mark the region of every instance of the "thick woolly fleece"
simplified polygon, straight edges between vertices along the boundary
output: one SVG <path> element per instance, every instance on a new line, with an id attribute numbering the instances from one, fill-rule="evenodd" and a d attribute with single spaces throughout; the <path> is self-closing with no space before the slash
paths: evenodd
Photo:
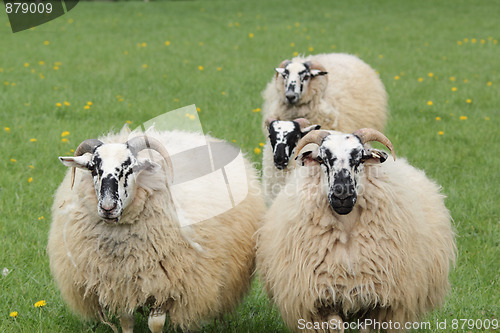
<path id="1" fill-rule="evenodd" d="M 368 65 L 357 57 L 352 55 L 339 53 L 313 55 L 306 57 L 296 57 L 291 60 L 295 62 L 301 62 L 310 61 L 323 67 L 329 74 L 315 77 L 310 80 L 307 91 L 303 93 L 298 105 L 291 105 L 286 102 L 283 79 L 281 75 L 275 75 L 263 92 L 264 103 L 262 108 L 263 122 L 270 117 L 282 120 L 291 120 L 302 117 L 308 119 L 311 124 L 319 124 L 323 129 L 334 130 L 349 133 L 361 128 L 367 127 L 383 131 L 386 123 L 387 113 L 387 94 L 384 86 L 377 73 Z M 263 124 L 264 131 L 267 135 L 267 130 Z"/>
<path id="2" fill-rule="evenodd" d="M 298 320 L 302 319 L 312 322 L 327 321 L 337 315 L 348 321 L 360 318 L 404 323 L 415 320 L 442 303 L 449 288 L 448 274 L 455 257 L 454 234 L 439 186 L 425 176 L 424 172 L 413 168 L 403 158 L 395 162 L 390 160 L 378 165 L 366 165 L 360 181 L 361 187 L 357 202 L 352 212 L 343 216 L 333 212 L 324 193 L 321 177 L 322 172 L 319 166 L 299 167 L 293 171 L 286 186 L 280 193 L 266 215 L 263 226 L 257 231 L 257 268 L 265 290 L 278 307 L 286 324 L 294 331 L 299 331 Z"/>
<path id="3" fill-rule="evenodd" d="M 166 305 L 171 322 L 183 329 L 197 328 L 202 320 L 212 318 L 234 309 L 249 288 L 255 264 L 255 242 L 253 236 L 266 210 L 257 176 L 257 171 L 245 160 L 247 178 L 231 184 L 234 197 L 241 195 L 248 185 L 248 195 L 240 204 L 227 212 L 203 222 L 180 228 L 178 218 L 173 206 L 164 172 L 153 176 L 139 174 L 134 202 L 124 211 L 119 225 L 108 225 L 99 218 L 96 211 L 97 201 L 90 173 L 77 169 L 75 187 L 71 190 L 69 170 L 57 191 L 52 209 L 53 219 L 49 235 L 48 250 L 51 270 L 64 299 L 74 312 L 88 319 L 98 319 L 100 313 L 131 313 L 138 307 L 151 302 L 153 306 Z M 185 186 L 175 196 L 181 203 L 183 218 L 196 220 L 206 212 L 220 205 L 221 196 L 227 196 L 227 188 L 214 186 L 211 196 L 200 195 L 195 185 Z M 172 155 L 189 142 L 194 146 L 203 144 L 206 138 L 202 135 L 182 132 L 147 133 L 163 142 Z M 100 139 L 104 142 L 126 142 L 129 132 L 123 131 Z"/>

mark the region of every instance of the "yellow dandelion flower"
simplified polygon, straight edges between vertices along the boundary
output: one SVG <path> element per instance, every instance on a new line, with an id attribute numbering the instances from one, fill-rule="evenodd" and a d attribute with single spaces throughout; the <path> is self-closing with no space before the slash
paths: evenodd
<path id="1" fill-rule="evenodd" d="M 128 120 L 125 122 L 128 124 L 132 124 L 132 121 Z"/>
<path id="2" fill-rule="evenodd" d="M 68 131 L 64 131 L 61 133 L 61 137 L 65 137 L 69 135 L 71 133 Z"/>
<path id="3" fill-rule="evenodd" d="M 41 300 L 37 302 L 34 305 L 35 308 L 42 307 L 46 305 L 47 304 L 45 300 Z"/>
<path id="4" fill-rule="evenodd" d="M 217 71 L 222 71 L 222 67 L 217 67 Z"/>
<path id="5" fill-rule="evenodd" d="M 495 44 L 498 44 L 498 40 L 493 40 L 494 45 Z"/>
<path id="6" fill-rule="evenodd" d="M 236 143 L 236 140 L 234 139 L 231 141 L 234 143 Z"/>
<path id="7" fill-rule="evenodd" d="M 476 38 L 472 38 L 471 41 L 471 43 L 476 43 L 477 42 Z"/>
<path id="8" fill-rule="evenodd" d="M 62 137 L 61 142 L 66 143 L 68 142 L 68 139 L 67 138 L 63 138 Z"/>
<path id="9" fill-rule="evenodd" d="M 466 43 L 470 40 L 468 38 L 464 38 L 463 42 L 464 41 Z"/>
<path id="10" fill-rule="evenodd" d="M 70 19 L 69 18 L 67 22 L 71 24 L 72 23 L 75 21 L 71 18 Z"/>
<path id="11" fill-rule="evenodd" d="M 235 22 L 235 26 L 238 27 L 240 26 L 240 23 L 239 22 Z"/>
<path id="12" fill-rule="evenodd" d="M 429 77 L 433 77 L 434 75 L 435 74 L 431 72 L 429 73 L 428 74 Z"/>
<path id="13" fill-rule="evenodd" d="M 254 148 L 254 153 L 258 155 L 259 154 L 261 153 L 261 149 L 259 148 Z"/>
<path id="14" fill-rule="evenodd" d="M 198 68 L 200 71 L 203 71 L 204 69 L 205 68 L 201 65 L 199 65 Z"/>
<path id="15" fill-rule="evenodd" d="M 484 119 L 488 121 L 490 120 L 490 117 L 486 116 Z"/>
<path id="16" fill-rule="evenodd" d="M 438 116 L 434 119 L 436 119 L 436 121 L 440 121 L 442 119 Z"/>
<path id="17" fill-rule="evenodd" d="M 8 81 L 4 81 L 4 85 L 8 85 L 11 83 Z"/>
<path id="18" fill-rule="evenodd" d="M 260 147 L 263 147 L 264 145 L 263 141 L 262 143 L 261 141 L 259 144 Z"/>
<path id="19" fill-rule="evenodd" d="M 224 91 L 221 92 L 222 95 L 226 95 L 226 92 Z"/>
<path id="20" fill-rule="evenodd" d="M 309 52 L 313 52 L 314 50 L 314 49 L 311 45 L 308 49 Z"/>
<path id="21" fill-rule="evenodd" d="M 92 106 L 94 104 L 90 101 L 88 101 L 87 104 L 88 106 Z"/>
<path id="22" fill-rule="evenodd" d="M 89 105 L 85 105 L 84 108 L 86 110 L 90 109 L 90 106 Z"/>
<path id="23" fill-rule="evenodd" d="M 25 62 L 27 63 L 24 63 L 24 67 L 29 67 L 30 66 L 29 63 Z"/>
<path id="24" fill-rule="evenodd" d="M 28 183 L 31 183 L 33 180 L 33 178 L 31 177 L 28 178 Z"/>
<path id="25" fill-rule="evenodd" d="M 261 108 L 255 108 L 257 109 L 253 109 L 252 112 L 256 113 L 261 111 Z"/>
<path id="26" fill-rule="evenodd" d="M 453 82 L 457 79 L 456 78 L 452 76 L 453 77 L 451 77 L 448 79 Z"/>
<path id="27" fill-rule="evenodd" d="M 254 33 L 249 33 L 248 36 L 250 38 L 254 38 Z"/>
<path id="28" fill-rule="evenodd" d="M 54 104 L 58 107 L 61 107 L 62 105 L 62 104 L 58 102 L 59 103 Z"/>
<path id="29" fill-rule="evenodd" d="M 49 45 L 50 43 L 50 42 L 46 40 L 42 43 L 45 45 Z"/>
<path id="30" fill-rule="evenodd" d="M 18 312 L 16 311 L 11 312 L 9 315 L 11 318 L 16 318 L 18 316 Z"/>
<path id="31" fill-rule="evenodd" d="M 401 77 L 397 75 L 395 76 L 394 77 L 395 80 L 399 80 L 400 78 Z"/>
<path id="32" fill-rule="evenodd" d="M 335 49 L 336 47 L 336 45 L 332 44 L 331 47 L 331 49 Z"/>
<path id="33" fill-rule="evenodd" d="M 142 47 L 146 47 L 147 45 L 146 41 L 145 43 L 144 41 L 141 45 Z"/>
<path id="34" fill-rule="evenodd" d="M 43 61 L 39 61 L 38 64 L 41 65 L 45 65 L 45 62 Z"/>
<path id="35" fill-rule="evenodd" d="M 178 102 L 181 100 L 178 98 L 174 98 L 173 100 L 174 102 Z"/>
<path id="36" fill-rule="evenodd" d="M 37 142 L 37 139 L 36 138 L 32 138 L 31 137 L 30 142 Z"/>
<path id="37" fill-rule="evenodd" d="M 34 169 L 34 166 L 32 165 L 27 166 L 31 169 Z"/>
<path id="38" fill-rule="evenodd" d="M 39 73 L 40 80 L 41 79 L 45 79 L 45 76 L 41 73 Z"/>
<path id="39" fill-rule="evenodd" d="M 299 53 L 296 51 L 294 52 L 293 53 L 294 58 L 295 57 L 298 56 Z"/>
<path id="40" fill-rule="evenodd" d="M 164 44 L 167 46 L 170 46 L 171 44 L 171 42 L 167 40 L 167 42 L 166 40 Z"/>
<path id="41" fill-rule="evenodd" d="M 452 87 L 451 90 L 452 92 L 456 92 L 457 91 L 457 87 Z"/>
<path id="42" fill-rule="evenodd" d="M 4 127 L 4 131 L 9 132 L 10 132 L 10 128 L 8 127 Z"/>
<path id="43" fill-rule="evenodd" d="M 54 70 L 58 70 L 60 68 L 58 66 L 54 66 L 53 68 Z"/>
<path id="44" fill-rule="evenodd" d="M 427 105 L 430 106 L 434 105 L 433 104 L 433 102 L 429 100 L 428 102 L 427 100 Z"/>
<path id="45" fill-rule="evenodd" d="M 463 44 L 462 41 L 457 41 L 457 45 L 459 45 L 459 46 Z"/>
<path id="46" fill-rule="evenodd" d="M 70 106 L 71 105 L 68 101 L 64 101 L 63 104 L 66 106 Z"/>
<path id="47" fill-rule="evenodd" d="M 490 81 L 488 81 L 487 84 L 488 86 L 492 86 L 492 82 Z"/>
<path id="48" fill-rule="evenodd" d="M 378 58 L 379 57 L 381 59 L 383 59 L 383 54 L 379 54 Z"/>
<path id="49" fill-rule="evenodd" d="M 460 116 L 459 119 L 462 120 L 466 120 L 469 118 L 466 116 Z"/>
<path id="50" fill-rule="evenodd" d="M 466 103 L 470 103 L 469 104 L 473 101 L 471 99 L 467 99 L 466 102 Z"/>
<path id="51" fill-rule="evenodd" d="M 421 77 L 419 79 L 418 77 L 418 82 L 423 82 L 424 79 Z"/>
<path id="52" fill-rule="evenodd" d="M 290 42 L 290 47 L 295 47 L 295 43 L 293 41 L 291 44 Z"/>
<path id="53" fill-rule="evenodd" d="M 201 109 L 198 107 L 196 107 L 197 112 L 201 112 Z"/>
<path id="54" fill-rule="evenodd" d="M 148 68 L 148 65 L 147 64 L 143 64 L 142 67 L 144 68 Z"/>
<path id="55" fill-rule="evenodd" d="M 300 25 L 300 23 L 299 22 L 295 22 L 294 26 L 295 24 L 295 27 L 299 27 Z"/>
<path id="56" fill-rule="evenodd" d="M 470 81 L 468 79 L 464 79 L 463 81 L 464 83 L 468 83 Z"/>
<path id="57" fill-rule="evenodd" d="M 203 42 L 199 42 L 198 44 L 199 46 L 203 46 L 205 44 Z"/>
<path id="58" fill-rule="evenodd" d="M 17 160 L 13 158 L 11 158 L 10 161 L 14 163 L 18 161 Z"/>
<path id="59" fill-rule="evenodd" d="M 438 135 L 444 135 L 444 131 L 440 131 L 439 130 Z"/>
<path id="60" fill-rule="evenodd" d="M 486 41 L 483 39 L 481 39 L 480 42 L 481 44 L 485 44 Z"/>

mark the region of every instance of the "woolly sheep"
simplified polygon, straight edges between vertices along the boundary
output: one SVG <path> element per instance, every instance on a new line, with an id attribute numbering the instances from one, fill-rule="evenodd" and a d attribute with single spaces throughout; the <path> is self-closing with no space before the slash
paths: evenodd
<path id="1" fill-rule="evenodd" d="M 262 172 L 262 181 L 265 194 L 268 203 L 271 203 L 285 184 L 287 176 L 292 168 L 288 166 L 289 162 L 295 151 L 296 145 L 301 138 L 312 130 L 316 130 L 320 128 L 319 124 L 310 126 L 309 121 L 304 118 L 299 118 L 290 121 L 271 119 L 266 119 L 266 127 L 268 128 L 269 134 L 263 149 Z"/>
<path id="2" fill-rule="evenodd" d="M 127 131 L 116 134 L 110 134 L 98 140 L 86 140 L 79 146 L 74 157 L 60 157 L 66 166 L 77 167 L 72 190 L 72 176 L 69 170 L 57 191 L 52 209 L 53 219 L 49 235 L 48 250 L 51 270 L 64 299 L 74 312 L 87 319 L 100 320 L 107 323 L 107 314 L 119 314 L 123 332 L 133 332 L 133 313 L 138 308 L 148 304 L 152 309 L 148 322 L 151 332 L 161 332 L 167 312 L 172 323 L 184 330 L 198 327 L 202 320 L 213 318 L 233 309 L 249 289 L 254 267 L 255 243 L 252 237 L 266 209 L 255 170 L 246 159 L 241 159 L 241 166 L 246 174 L 239 178 L 225 170 L 232 183 L 217 184 L 205 178 L 178 186 L 172 186 L 170 169 L 172 164 L 166 149 L 171 154 L 205 144 L 206 137 L 200 134 L 176 131 L 166 132 L 147 131 L 147 137 L 139 133 L 132 133 L 134 137 L 127 141 Z M 243 199 L 236 207 L 203 222 L 179 227 L 181 216 L 184 221 L 203 220 L 203 216 L 216 210 L 229 200 L 228 189 L 230 185 L 233 198 L 239 197 Z M 156 152 L 160 153 L 167 163 L 166 169 L 159 166 L 162 160 Z M 180 174 L 174 169 L 174 180 Z"/>
<path id="3" fill-rule="evenodd" d="M 284 60 L 276 70 L 276 74 L 263 92 L 264 103 L 262 108 L 264 128 L 265 119 L 272 118 L 283 120 L 292 120 L 296 118 L 306 118 L 313 124 L 319 124 L 323 129 L 336 130 L 347 133 L 363 127 L 369 127 L 382 131 L 386 122 L 387 112 L 387 93 L 377 73 L 368 65 L 357 57 L 352 55 L 340 53 L 311 55 L 306 57 L 296 57 L 291 60 Z"/>
<path id="4" fill-rule="evenodd" d="M 383 328 L 390 332 L 406 331 L 407 325 L 442 303 L 449 288 L 448 274 L 455 257 L 454 234 L 439 186 L 427 178 L 424 172 L 409 165 L 404 159 L 388 160 L 385 152 L 371 148 L 366 143 L 370 141 L 381 141 L 394 153 L 391 142 L 379 132 L 372 129 L 363 129 L 350 134 L 322 130 L 309 132 L 299 143 L 297 161 L 301 166 L 294 169 L 287 182 L 266 215 L 263 226 L 257 231 L 257 268 L 265 290 L 278 307 L 286 324 L 294 331 L 341 332 L 354 322 L 362 332 Z"/>

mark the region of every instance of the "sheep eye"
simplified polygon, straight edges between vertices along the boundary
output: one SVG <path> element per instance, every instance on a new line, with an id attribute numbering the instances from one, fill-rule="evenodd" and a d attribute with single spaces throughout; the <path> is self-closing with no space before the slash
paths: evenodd
<path id="1" fill-rule="evenodd" d="M 307 80 L 311 78 L 310 77 L 309 75 L 305 75 L 303 79 L 303 80 Z"/>
<path id="2" fill-rule="evenodd" d="M 317 156 L 315 160 L 319 163 L 323 163 L 323 159 L 319 156 Z"/>

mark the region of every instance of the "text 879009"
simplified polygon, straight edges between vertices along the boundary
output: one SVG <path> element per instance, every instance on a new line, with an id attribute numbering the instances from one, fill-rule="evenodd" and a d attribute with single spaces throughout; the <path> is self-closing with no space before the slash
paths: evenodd
<path id="1" fill-rule="evenodd" d="M 9 14 L 13 13 L 16 14 L 22 14 L 20 13 L 26 14 L 30 13 L 33 14 L 37 13 L 41 14 L 46 13 L 51 13 L 53 8 L 50 2 L 45 3 L 41 2 L 18 2 L 10 3 L 10 2 L 5 4 L 6 8 L 6 13 Z"/>

